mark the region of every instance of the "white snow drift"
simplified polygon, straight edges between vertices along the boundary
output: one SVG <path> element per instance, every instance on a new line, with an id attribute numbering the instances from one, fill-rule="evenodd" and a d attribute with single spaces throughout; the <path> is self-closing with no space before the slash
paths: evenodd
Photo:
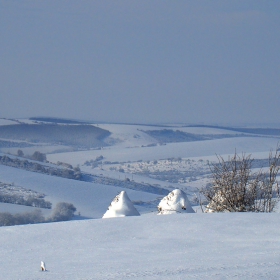
<path id="1" fill-rule="evenodd" d="M 123 217 L 128 216 L 138 216 L 140 215 L 132 203 L 125 191 L 121 191 L 113 200 L 108 208 L 108 209 L 104 215 L 103 214 L 103 218 Z"/>
<path id="2" fill-rule="evenodd" d="M 179 189 L 175 189 L 162 199 L 159 204 L 158 207 L 159 214 L 171 214 L 184 213 L 182 212 L 189 213 L 194 213 L 194 211 L 192 208 L 185 192 Z"/>

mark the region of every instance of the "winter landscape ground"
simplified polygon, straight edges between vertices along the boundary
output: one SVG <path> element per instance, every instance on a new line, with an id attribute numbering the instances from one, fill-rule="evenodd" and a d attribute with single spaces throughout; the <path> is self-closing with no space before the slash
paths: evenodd
<path id="1" fill-rule="evenodd" d="M 0 119 L 0 191 L 1 197 L 0 212 L 18 213 L 29 212 L 40 209 L 44 217 L 50 217 L 52 210 L 42 206 L 46 202 L 51 203 L 53 209 L 57 202 L 72 203 L 77 209 L 72 221 L 46 223 L 0 227 L 1 249 L 1 279 L 208 279 L 280 279 L 279 209 L 269 214 L 241 213 L 203 214 L 197 199 L 200 189 L 212 181 L 209 166 L 217 160 L 216 155 L 227 157 L 236 152 L 250 154 L 255 158 L 254 168 L 266 168 L 269 151 L 276 148 L 280 138 L 280 129 L 259 127 L 229 127 L 170 125 L 106 124 L 39 118 L 27 119 Z M 187 194 L 188 206 L 182 215 L 158 215 L 157 207 L 161 199 L 174 189 L 180 189 Z M 101 219 L 114 199 L 122 190 L 126 193 L 140 216 L 132 217 Z M 33 156 L 36 151 L 46 156 L 46 160 L 39 161 Z M 40 271 L 40 261 L 46 262 L 47 272 Z M 39 207 L 34 204 L 35 199 L 41 199 Z"/>

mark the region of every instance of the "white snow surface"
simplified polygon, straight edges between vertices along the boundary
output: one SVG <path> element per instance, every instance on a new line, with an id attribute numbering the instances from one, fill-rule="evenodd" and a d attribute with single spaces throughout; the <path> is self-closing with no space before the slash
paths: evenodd
<path id="1" fill-rule="evenodd" d="M 1 248 L 0 253 L 1 279 L 10 280 L 19 279 L 23 280 L 40 279 L 72 280 L 79 279 L 95 280 L 102 279 L 211 279 L 279 279 L 280 269 L 279 214 L 229 213 L 209 214 L 155 215 L 148 215 L 137 217 L 128 217 L 120 219 L 102 219 L 7 227 L 0 227 Z M 40 260 L 45 262 L 47 269 L 46 273 L 40 270 Z"/>
<path id="2" fill-rule="evenodd" d="M 138 216 L 140 215 L 132 203 L 127 194 L 125 191 L 121 191 L 113 200 L 109 206 L 107 211 L 106 212 L 103 216 L 103 218 L 112 218 L 119 217 L 134 216 Z"/>
<path id="3" fill-rule="evenodd" d="M 159 212 L 159 214 L 172 214 L 185 213 L 183 212 L 190 213 L 194 213 L 194 211 L 192 208 L 185 192 L 179 189 L 175 189 L 166 196 L 161 200 L 158 206 Z"/>

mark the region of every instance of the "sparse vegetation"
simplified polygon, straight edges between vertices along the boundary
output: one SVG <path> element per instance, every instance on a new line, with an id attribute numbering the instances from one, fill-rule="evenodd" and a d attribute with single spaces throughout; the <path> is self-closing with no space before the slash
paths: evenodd
<path id="1" fill-rule="evenodd" d="M 211 168 L 213 179 L 211 187 L 204 188 L 202 192 L 209 202 L 206 212 L 272 212 L 279 199 L 279 186 L 277 180 L 277 176 L 279 169 L 280 157 L 278 146 L 274 154 L 270 153 L 268 163 L 269 161 L 269 170 L 265 171 L 261 169 L 254 173 L 252 169 L 253 160 L 250 155 L 243 154 L 240 156 L 235 153 L 227 162 L 220 156 L 218 156 L 218 164 L 213 164 Z"/>
<path id="2" fill-rule="evenodd" d="M 0 192 L 0 202 L 5 203 L 15 204 L 29 206 L 41 208 L 45 208 L 50 209 L 51 207 L 51 203 L 48 201 L 43 200 L 45 199 L 30 196 L 26 199 L 22 196 L 21 196 L 14 194 L 1 194 Z"/>
<path id="3" fill-rule="evenodd" d="M 41 208 L 51 209 L 52 204 L 44 199 L 45 195 L 41 193 L 27 189 L 24 188 L 19 186 L 15 186 L 14 184 L 9 184 L 0 182 L 0 202 L 5 203 L 15 204 L 29 206 Z"/>
<path id="4" fill-rule="evenodd" d="M 183 159 L 179 157 L 177 158 L 173 158 L 158 160 L 147 161 L 145 162 L 141 160 L 135 162 L 125 163 L 116 162 L 118 163 L 104 162 L 103 169 L 114 170 L 127 173 L 143 175 L 151 178 L 156 179 L 163 181 L 167 181 L 173 183 L 178 183 L 183 184 L 192 181 L 197 180 L 197 177 L 209 176 L 209 167 L 206 161 L 201 159 L 196 161 L 192 161 L 188 159 Z"/>
<path id="5" fill-rule="evenodd" d="M 4 213 L 0 213 L 0 226 L 10 226 L 15 225 L 30 224 L 41 223 L 45 221 L 44 216 L 43 218 L 42 212 L 38 209 L 37 209 L 32 212 L 28 212 L 19 214 L 13 214 L 5 212 Z"/>
<path id="6" fill-rule="evenodd" d="M 55 207 L 53 210 L 53 212 L 50 218 L 48 218 L 48 221 L 54 222 L 59 221 L 66 221 L 71 220 L 74 216 L 76 209 L 73 204 L 64 202 L 59 202 Z"/>
<path id="7" fill-rule="evenodd" d="M 99 156 L 98 156 L 94 159 L 88 160 L 83 164 L 86 166 L 91 166 L 93 168 L 98 166 L 103 163 L 102 162 L 102 160 L 105 158 L 101 155 Z"/>
<path id="8" fill-rule="evenodd" d="M 70 179 L 81 180 L 82 176 L 82 174 L 79 168 L 73 169 L 74 170 L 67 168 L 58 168 L 50 166 L 40 164 L 40 163 L 28 161 L 27 159 L 12 158 L 7 156 L 0 156 L 0 164 L 1 164 L 12 167 L 23 169 L 29 171 L 41 173 L 49 175 L 61 177 Z"/>
<path id="9" fill-rule="evenodd" d="M 17 154 L 19 157 L 23 157 L 24 155 L 23 151 L 19 149 L 17 152 Z"/>
<path id="10" fill-rule="evenodd" d="M 39 209 L 37 209 L 31 212 L 27 212 L 23 213 L 13 214 L 6 212 L 0 213 L 0 226 L 8 226 L 28 224 L 34 224 L 39 223 L 50 222 L 67 221 L 72 219 L 76 210 L 75 206 L 73 204 L 64 202 L 59 202 L 54 209 L 53 208 L 52 214 L 50 217 L 46 218 L 42 215 L 42 211 Z"/>
<path id="11" fill-rule="evenodd" d="M 45 154 L 38 151 L 35 151 L 31 157 L 31 159 L 36 161 L 45 162 L 46 160 L 46 156 Z"/>

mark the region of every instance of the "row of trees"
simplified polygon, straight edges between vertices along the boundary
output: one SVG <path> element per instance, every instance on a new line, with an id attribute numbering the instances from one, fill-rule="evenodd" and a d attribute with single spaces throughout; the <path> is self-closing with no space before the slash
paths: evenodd
<path id="1" fill-rule="evenodd" d="M 249 155 L 244 154 L 240 155 L 236 153 L 226 161 L 222 156 L 217 156 L 219 163 L 210 165 L 212 174 L 212 182 L 211 186 L 205 187 L 202 192 L 208 202 L 205 212 L 272 212 L 279 200 L 279 185 L 277 179 L 278 172 L 280 168 L 280 158 L 279 145 L 278 145 L 275 152 L 270 152 L 268 161 L 269 165 L 267 169 L 259 169 L 254 172 L 253 165 L 254 159 Z"/>
<path id="2" fill-rule="evenodd" d="M 81 171 L 79 167 L 75 167 L 74 169 L 64 168 L 56 168 L 54 167 L 41 164 L 39 162 L 35 162 L 29 161 L 25 159 L 14 158 L 3 155 L 5 156 L 0 156 L 0 164 L 17 168 L 23 169 L 29 171 L 41 173 L 54 176 L 77 180 L 81 180 L 82 179 L 82 175 Z M 38 157 L 40 157 L 39 154 Z"/>
<path id="3" fill-rule="evenodd" d="M 51 209 L 52 204 L 50 203 L 52 202 L 47 201 L 42 198 L 37 197 L 33 196 L 24 197 L 24 196 L 16 194 L 12 194 L 2 193 L 0 191 L 0 202 L 4 203 L 17 204 L 21 205 L 30 206 L 34 207 Z"/>
<path id="4" fill-rule="evenodd" d="M 42 153 L 38 151 L 35 151 L 31 156 L 27 156 L 25 157 L 33 160 L 42 162 L 46 162 L 47 158 L 46 160 L 46 154 Z M 17 152 L 17 155 L 20 157 L 24 157 L 24 155 L 23 151 L 19 149 Z"/>
<path id="5" fill-rule="evenodd" d="M 76 209 L 73 204 L 64 202 L 59 202 L 53 210 L 51 216 L 46 218 L 43 215 L 41 210 L 37 209 L 31 212 L 29 212 L 18 214 L 13 214 L 5 212 L 4 213 L 0 213 L 0 226 L 8 226 L 26 224 L 32 224 L 39 223 L 48 222 L 67 221 L 72 219 L 76 210 Z"/>

